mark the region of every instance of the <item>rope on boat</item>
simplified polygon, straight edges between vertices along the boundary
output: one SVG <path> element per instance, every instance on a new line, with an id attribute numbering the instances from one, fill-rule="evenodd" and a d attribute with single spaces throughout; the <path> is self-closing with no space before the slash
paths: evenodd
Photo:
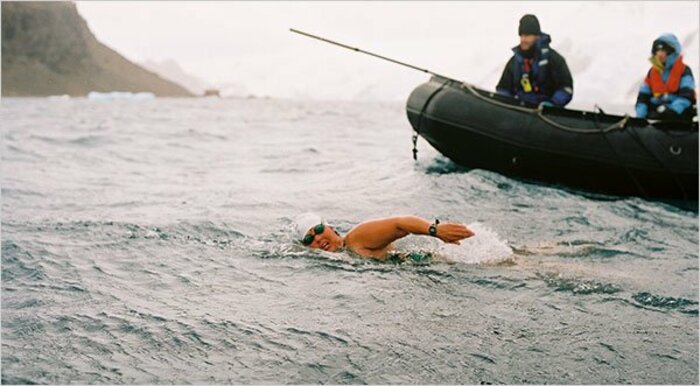
<path id="1" fill-rule="evenodd" d="M 561 124 L 552 120 L 544 115 L 542 106 L 535 109 L 507 104 L 482 95 L 470 84 L 465 82 L 462 83 L 462 87 L 468 90 L 479 99 L 498 106 L 501 107 L 517 111 L 525 112 L 531 114 L 537 114 L 538 117 L 545 122 L 554 127 L 562 130 L 576 133 L 597 134 L 604 133 L 615 130 L 623 130 L 631 117 L 627 113 L 621 120 L 610 125 L 604 128 L 589 129 L 572 127 Z"/>
<path id="2" fill-rule="evenodd" d="M 541 108 L 536 109 L 538 117 L 550 125 L 563 130 L 568 131 L 579 133 L 604 133 L 618 129 L 624 129 L 630 117 L 626 114 L 621 120 L 607 127 L 600 129 L 585 129 L 568 127 L 558 123 L 545 116 Z"/>

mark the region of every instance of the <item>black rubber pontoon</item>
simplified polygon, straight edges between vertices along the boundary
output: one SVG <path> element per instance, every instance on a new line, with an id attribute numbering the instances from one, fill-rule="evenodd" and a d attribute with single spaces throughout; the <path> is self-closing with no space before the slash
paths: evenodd
<path id="1" fill-rule="evenodd" d="M 678 200 L 698 200 L 698 122 L 650 122 L 644 119 L 550 107 L 539 108 L 522 105 L 515 99 L 501 96 L 445 78 L 433 77 L 430 81 L 417 87 L 409 97 L 406 108 L 409 120 L 415 131 L 439 151 L 456 163 L 471 168 L 480 168 L 523 179 L 567 186 L 604 194 Z"/>

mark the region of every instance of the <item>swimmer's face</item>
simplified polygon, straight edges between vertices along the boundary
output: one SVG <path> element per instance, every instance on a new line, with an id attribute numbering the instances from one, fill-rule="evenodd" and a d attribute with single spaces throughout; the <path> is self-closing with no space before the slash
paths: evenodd
<path id="1" fill-rule="evenodd" d="M 330 226 L 326 225 L 322 233 L 315 234 L 313 241 L 307 246 L 313 249 L 321 249 L 325 251 L 334 252 L 342 246 L 342 239 Z M 314 235 L 314 229 L 310 228 L 306 235 Z"/>

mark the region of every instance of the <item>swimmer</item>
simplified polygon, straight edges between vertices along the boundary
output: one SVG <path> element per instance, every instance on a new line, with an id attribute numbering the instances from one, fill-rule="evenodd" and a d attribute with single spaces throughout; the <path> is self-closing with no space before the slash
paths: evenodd
<path id="1" fill-rule="evenodd" d="M 421 235 L 429 235 L 440 239 L 446 243 L 459 245 L 461 240 L 474 236 L 474 233 L 463 224 L 449 223 L 440 223 L 438 219 L 433 223 L 420 217 L 410 216 L 391 217 L 369 220 L 355 226 L 343 237 L 319 216 L 311 213 L 305 213 L 296 220 L 296 228 L 302 244 L 311 248 L 332 252 L 347 250 L 366 258 L 371 258 L 384 261 L 394 250 L 393 242 L 410 234 Z"/>

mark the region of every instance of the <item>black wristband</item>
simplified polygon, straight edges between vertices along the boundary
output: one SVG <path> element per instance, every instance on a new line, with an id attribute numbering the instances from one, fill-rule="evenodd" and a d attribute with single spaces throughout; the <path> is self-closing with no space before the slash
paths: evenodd
<path id="1" fill-rule="evenodd" d="M 429 235 L 435 237 L 437 236 L 437 225 L 440 223 L 438 219 L 437 220 L 436 218 L 434 223 L 430 225 L 429 230 Z"/>

